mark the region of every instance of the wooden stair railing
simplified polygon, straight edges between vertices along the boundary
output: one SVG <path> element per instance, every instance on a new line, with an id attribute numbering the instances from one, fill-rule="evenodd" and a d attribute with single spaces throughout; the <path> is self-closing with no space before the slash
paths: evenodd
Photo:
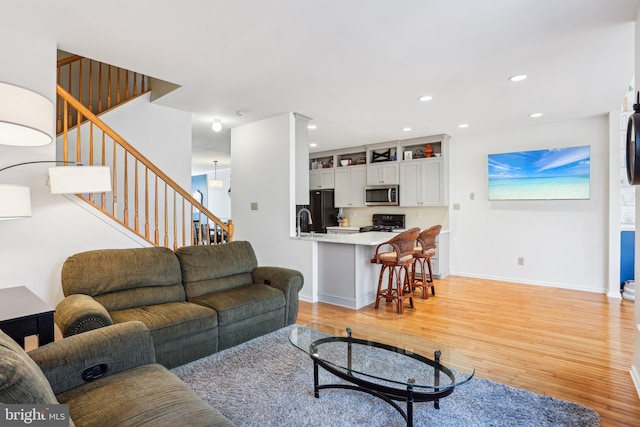
<path id="1" fill-rule="evenodd" d="M 150 91 L 149 78 L 142 74 L 77 55 L 73 55 L 57 61 L 57 84 L 78 100 L 92 112 L 97 115 Z M 69 127 L 73 127 L 86 120 L 83 116 L 78 114 L 73 108 L 69 108 L 67 120 Z M 57 105 L 58 109 L 57 118 L 57 132 L 61 134 L 63 125 L 62 114 L 62 100 L 58 96 Z"/>
<path id="2" fill-rule="evenodd" d="M 103 213 L 154 245 L 175 248 L 196 244 L 218 244 L 232 241 L 234 229 L 231 219 L 225 224 L 107 125 L 58 84 L 57 91 L 60 102 L 62 128 L 60 138 L 62 138 L 62 153 L 58 152 L 58 160 L 91 165 L 110 166 L 112 175 L 112 192 L 78 195 Z M 72 129 L 70 123 L 82 122 L 79 117 L 85 118 L 86 122 Z M 70 120 L 71 110 L 78 116 Z"/>

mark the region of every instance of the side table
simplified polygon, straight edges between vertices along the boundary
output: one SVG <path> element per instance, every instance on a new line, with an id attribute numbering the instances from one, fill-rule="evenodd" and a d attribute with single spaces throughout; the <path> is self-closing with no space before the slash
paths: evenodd
<path id="1" fill-rule="evenodd" d="M 25 337 L 37 334 L 39 346 L 52 342 L 54 339 L 54 323 L 53 316 L 55 309 L 49 305 L 24 286 L 0 289 L 0 329 L 21 345 L 23 348 L 25 344 Z"/>

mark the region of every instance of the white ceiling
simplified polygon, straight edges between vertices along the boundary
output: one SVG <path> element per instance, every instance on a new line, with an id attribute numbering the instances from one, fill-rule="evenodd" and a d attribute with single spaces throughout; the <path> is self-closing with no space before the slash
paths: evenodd
<path id="1" fill-rule="evenodd" d="M 222 170 L 229 162 L 229 128 L 286 112 L 297 112 L 312 117 L 317 129 L 310 131 L 310 141 L 318 143 L 317 151 L 435 134 L 468 135 L 600 114 L 619 108 L 633 74 L 634 26 L 639 0 L 231 0 L 115 0 L 105 1 L 36 0 L 3 2 L 0 25 L 57 41 L 59 49 L 110 63 L 182 86 L 159 100 L 160 104 L 193 112 L 193 173 L 212 172 L 214 159 Z M 209 127 L 214 118 L 222 119 L 225 130 L 215 135 Z M 525 72 L 530 78 L 517 84 L 509 81 L 507 77 Z M 418 102 L 418 96 L 433 95 L 431 102 Z M 545 113 L 540 119 L 528 118 L 531 112 Z M 458 128 L 459 123 L 469 123 L 467 130 Z"/>

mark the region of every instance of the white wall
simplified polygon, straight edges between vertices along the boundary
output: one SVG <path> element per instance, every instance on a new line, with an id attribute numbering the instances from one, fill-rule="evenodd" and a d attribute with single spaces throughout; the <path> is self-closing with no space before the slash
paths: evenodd
<path id="1" fill-rule="evenodd" d="M 127 103 L 102 116 L 101 119 L 171 178 L 188 191 L 191 187 L 191 168 L 185 166 L 191 164 L 191 113 L 154 104 L 150 102 L 150 94 L 148 93 L 140 98 Z"/>
<path id="2" fill-rule="evenodd" d="M 0 173 L 0 183 L 27 185 L 31 188 L 32 218 L 10 221 L 0 221 L 0 258 L 2 262 L 0 270 L 0 287 L 26 286 L 43 299 L 54 306 L 63 296 L 60 281 L 60 270 L 65 259 L 74 253 L 91 249 L 135 247 L 145 245 L 128 234 L 116 231 L 111 222 L 98 218 L 72 198 L 51 194 L 47 182 L 48 164 L 17 167 Z M 8 66 L 0 67 L 0 80 L 26 87 L 43 94 L 55 102 L 56 66 L 56 43 L 51 40 L 42 40 L 29 35 L 0 28 L 0 55 Z M 157 136 L 147 139 L 151 160 L 173 171 L 176 181 L 190 185 L 190 151 L 185 152 L 190 136 L 190 128 L 185 140 L 181 140 L 182 146 L 172 146 L 166 141 L 158 142 Z M 0 167 L 27 161 L 55 159 L 55 144 L 42 147 L 13 147 L 0 145 Z M 158 121 L 166 121 L 166 118 L 149 115 L 149 123 L 157 125 Z M 126 130 L 116 130 L 124 135 L 129 135 Z M 139 150 L 145 153 L 145 147 Z"/>
<path id="3" fill-rule="evenodd" d="M 637 391 L 640 397 L 640 298 L 638 298 L 639 292 L 636 290 L 635 315 L 636 328 L 635 331 L 635 347 L 633 363 L 631 370 L 631 375 Z M 636 19 L 635 36 L 635 70 L 636 92 L 638 89 L 638 82 L 640 82 L 640 8 Z M 638 272 L 640 272 L 640 234 L 636 229 L 635 238 L 635 263 L 636 283 L 640 282 L 637 278 Z M 636 197 L 636 225 L 640 218 L 640 192 L 637 188 L 635 193 Z"/>
<path id="4" fill-rule="evenodd" d="M 222 170 L 218 170 L 216 175 L 218 179 L 222 180 L 224 184 L 222 188 L 217 188 L 207 187 L 208 199 L 208 209 L 219 218 L 225 221 L 231 218 L 233 219 L 231 212 L 231 199 L 229 196 L 228 191 L 231 186 L 231 174 L 230 169 L 226 169 Z M 214 179 L 214 174 L 207 174 L 207 180 Z"/>
<path id="5" fill-rule="evenodd" d="M 607 115 L 552 124 L 546 124 L 490 134 L 454 138 L 451 143 L 451 204 L 460 203 L 460 210 L 450 210 L 451 248 L 451 270 L 453 274 L 600 292 L 607 291 L 608 235 L 608 152 L 609 136 Z M 591 200 L 571 201 L 512 201 L 488 202 L 487 175 L 487 154 L 492 153 L 574 146 L 589 145 L 591 149 Z M 518 257 L 525 257 L 524 266 L 517 265 Z M 475 200 L 470 200 L 470 192 L 475 194 Z"/>
<path id="6" fill-rule="evenodd" d="M 294 124 L 296 119 L 292 113 L 277 116 L 231 129 L 231 168 L 233 172 L 232 202 L 231 206 L 236 233 L 233 240 L 245 240 L 250 242 L 255 250 L 259 265 L 264 266 L 269 265 L 297 269 L 304 275 L 305 283 L 300 295 L 302 299 L 311 300 L 313 294 L 313 249 L 312 242 L 291 239 L 295 222 L 295 187 L 291 185 L 295 172 L 295 139 Z M 258 210 L 251 210 L 251 203 L 258 203 Z"/>

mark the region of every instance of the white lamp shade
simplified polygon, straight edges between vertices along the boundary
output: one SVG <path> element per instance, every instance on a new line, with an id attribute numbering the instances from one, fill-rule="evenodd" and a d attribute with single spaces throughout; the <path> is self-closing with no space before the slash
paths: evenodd
<path id="1" fill-rule="evenodd" d="M 74 194 L 104 192 L 111 192 L 111 180 L 109 167 L 105 166 L 62 166 L 49 168 L 49 181 L 52 194 Z"/>
<path id="2" fill-rule="evenodd" d="M 31 217 L 31 212 L 30 191 L 30 187 L 0 184 L 0 220 L 21 219 Z"/>
<path id="3" fill-rule="evenodd" d="M 49 144 L 53 141 L 54 131 L 54 105 L 50 100 L 42 95 L 28 89 L 6 83 L 0 81 L 0 144 L 18 146 L 40 146 Z"/>
<path id="4" fill-rule="evenodd" d="M 225 185 L 224 184 L 223 180 L 215 179 L 209 179 L 208 182 L 208 186 L 212 188 L 221 188 Z"/>

